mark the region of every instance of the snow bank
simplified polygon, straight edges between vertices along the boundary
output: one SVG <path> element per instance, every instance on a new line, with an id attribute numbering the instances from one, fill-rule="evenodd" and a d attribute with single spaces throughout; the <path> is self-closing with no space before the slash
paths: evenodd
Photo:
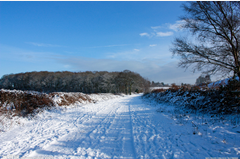
<path id="1" fill-rule="evenodd" d="M 0 92 L 0 114 L 5 114 L 6 112 L 10 113 L 11 111 L 14 115 L 21 116 L 26 116 L 26 115 L 35 113 L 39 108 L 50 107 L 56 106 L 52 100 L 49 96 L 48 94 L 32 91 L 9 90 L 7 90 L 1 89 Z"/>
<path id="2" fill-rule="evenodd" d="M 52 109 L 61 109 L 69 107 L 74 107 L 81 106 L 85 104 L 101 102 L 104 101 L 125 96 L 124 94 L 113 94 L 109 93 L 93 94 L 87 94 L 72 92 L 73 93 L 57 92 L 51 93 L 49 94 L 32 91 L 11 90 L 1 89 L 0 92 L 0 132 L 6 131 L 17 125 L 22 125 L 24 120 L 30 120 L 37 114 L 45 110 Z"/>
<path id="3" fill-rule="evenodd" d="M 166 90 L 170 88 L 171 87 L 150 87 L 150 91 L 152 91 L 158 89 L 162 89 Z"/>
<path id="4" fill-rule="evenodd" d="M 115 98 L 122 97 L 125 95 L 121 94 L 117 94 L 105 93 L 91 94 L 87 94 L 76 92 L 72 92 L 68 93 L 64 92 L 54 92 L 49 94 L 54 102 L 58 105 L 60 106 L 64 106 L 77 105 L 75 104 L 79 105 L 91 103 L 95 103 L 97 102 L 104 101 Z"/>
<path id="5" fill-rule="evenodd" d="M 167 90 L 163 92 L 146 94 L 145 93 L 144 98 L 149 98 L 153 100 L 155 100 L 160 103 L 165 102 L 178 105 L 178 107 L 180 107 L 184 109 L 187 109 L 192 112 L 199 112 L 212 114 L 216 114 L 220 113 L 223 114 L 227 114 L 240 113 L 239 107 L 240 103 L 239 97 L 237 96 L 231 95 L 226 91 L 216 90 L 200 91 L 202 90 L 190 91 L 184 91 L 180 89 L 178 90 Z"/>
<path id="6" fill-rule="evenodd" d="M 170 126 L 170 130 L 171 134 L 175 134 L 176 138 L 174 140 L 166 135 L 167 138 L 171 141 L 176 141 L 178 149 L 183 149 L 184 156 L 172 157 L 172 156 L 168 158 L 232 158 L 236 159 L 240 157 L 240 139 L 240 114 L 223 115 L 221 114 L 211 114 L 205 113 L 191 112 L 187 109 L 184 109 L 177 104 L 169 103 L 162 103 L 156 102 L 155 98 L 143 98 L 145 103 L 150 106 L 156 108 L 156 110 L 159 114 L 160 117 L 164 116 L 171 120 Z M 161 124 L 166 123 L 166 119 L 162 119 Z M 168 127 L 167 123 L 163 129 L 167 129 L 165 128 Z M 179 127 L 174 126 L 174 124 L 178 125 Z M 189 152 L 191 155 L 187 156 Z M 174 101 L 177 101 L 176 97 Z M 194 152 L 192 155 L 190 152 Z M 192 148 L 188 146 L 193 146 Z M 192 149 L 194 147 L 195 150 Z"/>
<path id="7" fill-rule="evenodd" d="M 213 88 L 218 87 L 222 85 L 222 86 L 226 86 L 228 83 L 230 79 L 233 79 L 231 78 L 228 78 L 221 80 L 208 84 L 209 89 L 210 88 Z M 239 81 L 239 77 L 235 77 L 237 78 L 235 79 Z"/>

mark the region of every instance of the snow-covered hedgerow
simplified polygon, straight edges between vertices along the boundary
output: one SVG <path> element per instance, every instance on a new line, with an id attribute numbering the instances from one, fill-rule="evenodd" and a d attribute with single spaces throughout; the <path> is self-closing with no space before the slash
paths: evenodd
<path id="1" fill-rule="evenodd" d="M 0 92 L 0 132 L 6 131 L 16 125 L 21 125 L 25 123 L 21 121 L 30 120 L 42 111 L 51 109 L 56 108 L 60 110 L 65 110 L 66 107 L 75 107 L 90 103 L 95 103 L 107 100 L 124 96 L 123 94 L 99 93 L 101 94 L 90 94 L 66 92 L 56 92 L 48 94 L 34 91 L 30 91 L 10 90 L 1 89 Z"/>
<path id="2" fill-rule="evenodd" d="M 118 97 L 125 96 L 122 94 L 118 94 L 106 93 L 88 94 L 86 94 L 78 92 L 54 92 L 49 94 L 55 103 L 60 106 L 67 106 L 75 104 L 80 104 L 95 103 L 100 101 L 104 101 L 110 99 L 116 98 Z"/>
<path id="3" fill-rule="evenodd" d="M 214 82 L 208 84 L 208 87 L 212 89 L 216 88 L 217 87 L 224 86 L 229 84 L 229 80 L 230 81 L 233 79 L 231 78 L 228 78 Z M 239 77 L 236 77 L 235 80 L 239 81 Z"/>
<path id="4" fill-rule="evenodd" d="M 0 92 L 0 115 L 3 114 L 9 114 L 19 116 L 25 116 L 31 114 L 32 116 L 36 112 L 42 108 L 49 108 L 57 106 L 67 106 L 75 104 L 80 104 L 95 103 L 99 101 L 103 101 L 123 96 L 122 94 L 115 95 L 110 93 L 94 94 L 88 94 L 72 92 L 64 93 L 66 92 L 56 92 L 48 94 L 34 91 L 9 90 L 1 89 Z"/>
<path id="5" fill-rule="evenodd" d="M 230 85 L 217 90 L 192 90 L 194 91 L 188 90 L 179 89 L 177 90 L 171 89 L 164 91 L 154 92 L 147 94 L 146 94 L 142 97 L 147 98 L 149 98 L 158 102 L 168 102 L 174 104 L 178 106 L 186 109 L 191 112 L 200 112 L 214 114 L 225 114 L 240 113 L 240 98 L 238 89 L 232 90 L 234 89 L 230 89 Z M 239 85 L 239 83 L 236 84 Z M 239 87 L 234 87 L 237 88 Z"/>
<path id="6" fill-rule="evenodd" d="M 0 92 L 0 115 L 3 114 L 5 114 L 11 112 L 12 115 L 23 116 L 25 116 L 29 114 L 33 114 L 37 110 L 40 108 L 48 107 L 52 107 L 56 105 L 55 104 L 48 94 L 32 91 L 9 90 L 7 90 L 1 89 Z"/>

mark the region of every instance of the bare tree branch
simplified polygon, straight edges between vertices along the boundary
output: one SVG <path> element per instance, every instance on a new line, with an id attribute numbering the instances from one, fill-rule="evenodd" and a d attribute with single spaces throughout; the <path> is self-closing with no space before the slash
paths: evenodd
<path id="1" fill-rule="evenodd" d="M 181 18 L 185 23 L 184 28 L 188 29 L 196 38 L 196 42 L 190 42 L 184 38 L 176 38 L 173 43 L 173 47 L 170 49 L 173 54 L 181 57 L 179 65 L 180 67 L 187 68 L 193 65 L 193 71 L 197 70 L 205 73 L 209 73 L 214 74 L 219 72 L 225 75 L 232 73 L 240 77 L 240 50 L 239 46 L 240 36 L 240 2 L 226 1 L 199 1 L 197 2 L 188 2 L 189 5 L 185 4 L 183 7 L 187 14 L 187 15 Z"/>

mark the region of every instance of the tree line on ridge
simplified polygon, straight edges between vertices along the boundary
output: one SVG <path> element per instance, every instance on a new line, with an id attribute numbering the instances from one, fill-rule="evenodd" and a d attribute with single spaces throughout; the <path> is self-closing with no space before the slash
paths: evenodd
<path id="1" fill-rule="evenodd" d="M 27 90 L 31 90 L 49 93 L 52 92 L 72 92 L 95 93 L 120 93 L 131 94 L 131 92 L 145 92 L 149 91 L 150 82 L 142 77 L 140 74 L 127 70 L 120 72 L 95 71 L 93 72 L 89 71 L 83 72 L 70 72 L 66 71 L 60 72 L 50 72 L 46 71 L 36 72 L 32 72 L 20 73 L 16 74 L 4 75 L 0 80 L 0 88 L 8 89 Z"/>

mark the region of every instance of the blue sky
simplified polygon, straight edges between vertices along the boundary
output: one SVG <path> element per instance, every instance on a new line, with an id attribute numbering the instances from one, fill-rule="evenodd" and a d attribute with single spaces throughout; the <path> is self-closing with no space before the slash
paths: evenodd
<path id="1" fill-rule="evenodd" d="M 195 83 L 196 79 L 200 74 L 198 73 L 193 74 L 190 69 L 186 71 L 181 68 L 177 68 L 178 58 L 173 58 L 169 49 L 174 38 L 187 34 L 177 27 L 181 24 L 179 17 L 185 14 L 181 8 L 182 2 L 174 1 L 134 2 L 86 2 L 75 2 L 0 2 L 0 75 L 15 73 L 37 71 L 122 71 L 126 69 L 140 73 L 142 76 L 151 80 L 168 83 Z"/>

